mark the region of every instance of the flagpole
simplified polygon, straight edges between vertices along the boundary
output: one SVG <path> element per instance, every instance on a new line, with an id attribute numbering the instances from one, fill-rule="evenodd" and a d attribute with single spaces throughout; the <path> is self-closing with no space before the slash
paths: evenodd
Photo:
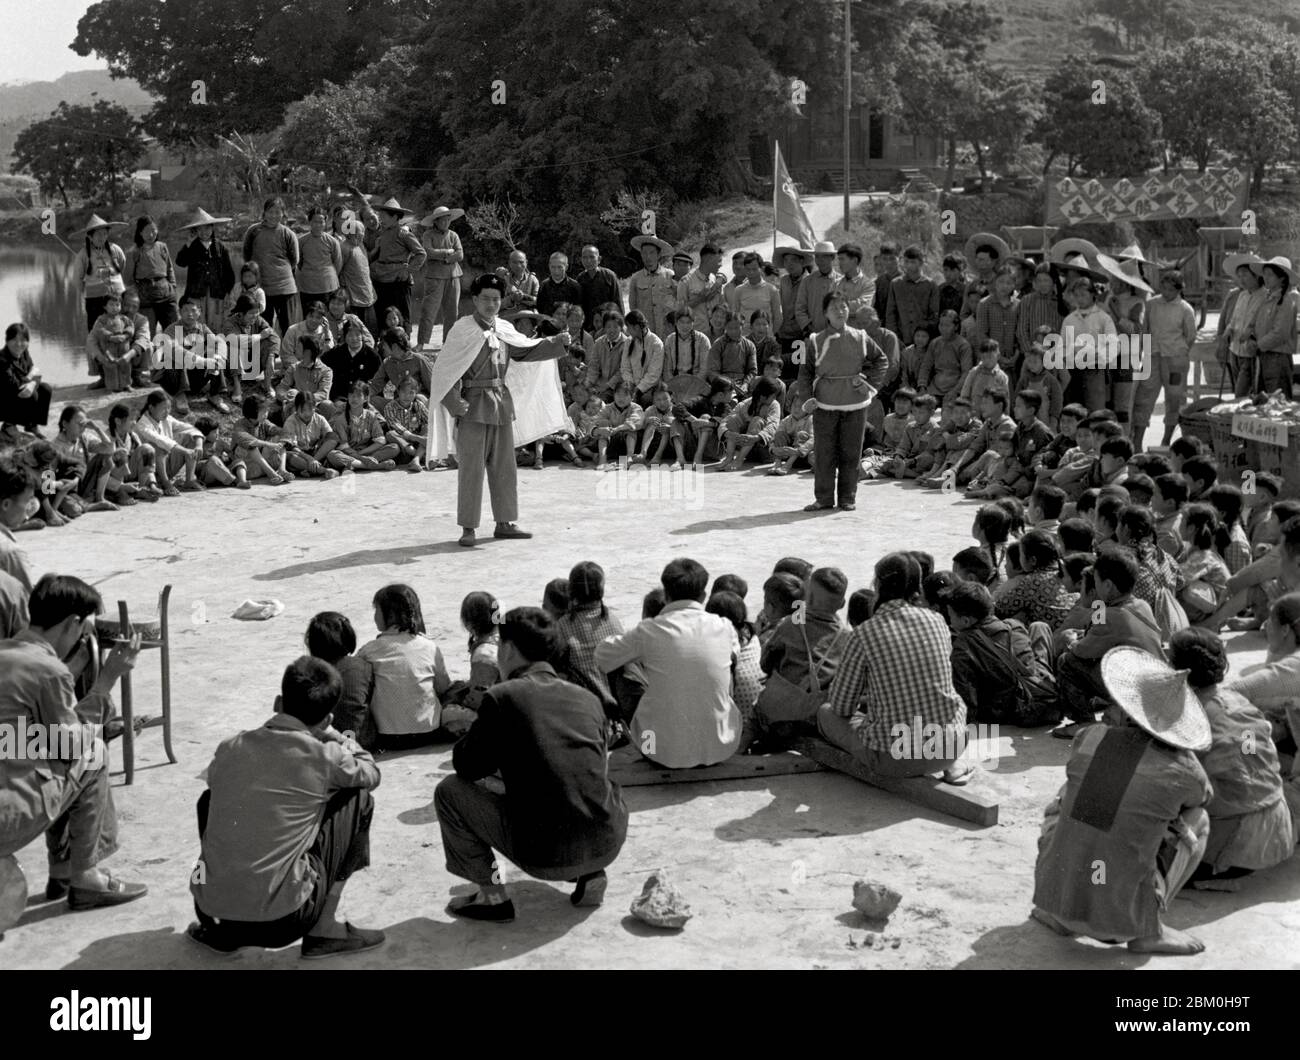
<path id="1" fill-rule="evenodd" d="M 779 141 L 774 139 L 773 182 L 773 208 L 772 221 L 773 243 L 773 260 L 777 243 L 777 208 L 778 196 L 780 192 L 779 181 L 780 160 Z"/>
<path id="2" fill-rule="evenodd" d="M 851 17 L 850 0 L 844 1 L 844 103 L 843 134 L 843 167 L 844 177 L 843 200 L 843 223 L 847 234 L 850 227 L 850 151 L 851 123 L 850 112 L 852 95 L 851 88 Z"/>

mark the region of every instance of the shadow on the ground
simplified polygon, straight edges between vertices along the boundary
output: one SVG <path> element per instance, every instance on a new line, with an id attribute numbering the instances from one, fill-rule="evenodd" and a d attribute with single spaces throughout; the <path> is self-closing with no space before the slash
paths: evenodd
<path id="1" fill-rule="evenodd" d="M 512 924 L 482 924 L 454 919 L 440 910 L 445 901 L 441 896 L 429 899 L 446 919 L 414 918 L 381 927 L 388 938 L 382 947 L 356 955 L 303 962 L 297 944 L 275 951 L 245 949 L 230 957 L 215 954 L 190 941 L 183 932 L 168 928 L 115 935 L 90 942 L 64 969 L 138 968 L 161 969 L 369 969 L 392 968 L 467 969 L 499 963 L 542 948 L 577 927 L 596 910 L 573 908 L 565 890 L 536 881 L 526 880 L 509 886 L 518 917 Z"/>
<path id="2" fill-rule="evenodd" d="M 307 575 L 370 565 L 414 563 L 425 556 L 463 552 L 455 539 L 398 548 L 359 550 L 341 555 L 294 564 L 254 575 L 252 581 L 280 581 Z"/>
<path id="3" fill-rule="evenodd" d="M 791 523 L 826 517 L 835 514 L 832 509 L 819 512 L 806 512 L 799 508 L 794 510 L 741 515 L 721 519 L 703 520 L 674 529 L 669 532 L 674 536 L 703 534 L 721 530 L 744 530 L 783 525 Z"/>
<path id="4" fill-rule="evenodd" d="M 973 954 L 958 964 L 955 968 L 991 970 L 1031 968 L 1117 970 L 1129 970 L 1141 967 L 1152 959 L 1152 955 L 1131 953 L 1123 945 L 1107 945 L 1090 940 L 1074 939 L 1059 935 L 1027 916 L 1021 924 L 998 927 L 987 932 L 973 943 Z M 1170 958 L 1170 968 L 1177 968 L 1177 959 Z M 1181 926 L 1175 917 L 1173 926 Z"/>

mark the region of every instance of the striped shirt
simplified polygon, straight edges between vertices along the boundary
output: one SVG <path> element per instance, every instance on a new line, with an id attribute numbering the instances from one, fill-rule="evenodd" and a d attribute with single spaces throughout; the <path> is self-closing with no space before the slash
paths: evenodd
<path id="1" fill-rule="evenodd" d="M 900 724 L 912 727 L 913 719 L 947 728 L 965 726 L 966 706 L 953 685 L 951 663 L 951 636 L 944 619 L 936 613 L 901 600 L 890 600 L 879 606 L 872 618 L 855 628 L 847 640 L 846 648 L 830 689 L 830 707 L 838 716 L 851 717 L 861 707 L 868 720 L 857 732 L 867 748 L 888 752 L 893 741 L 892 727 Z"/>
<path id="2" fill-rule="evenodd" d="M 990 294 L 979 302 L 976 311 L 976 339 L 972 344 L 977 352 L 985 339 L 993 339 L 999 343 L 999 363 L 1004 367 L 1015 360 L 1018 302 L 1013 298 L 1006 306 L 999 302 L 996 295 Z"/>
<path id="3" fill-rule="evenodd" d="M 1038 331 L 1042 327 L 1048 327 L 1051 333 L 1059 333 L 1063 319 L 1059 309 L 1058 297 L 1054 294 L 1046 295 L 1032 293 L 1022 297 L 1018 303 L 1016 327 L 1016 348 L 1022 356 L 1028 353 Z"/>

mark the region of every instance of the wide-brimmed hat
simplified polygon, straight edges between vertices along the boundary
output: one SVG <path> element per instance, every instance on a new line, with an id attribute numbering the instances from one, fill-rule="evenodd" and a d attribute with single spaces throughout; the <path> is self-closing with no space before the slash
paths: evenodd
<path id="1" fill-rule="evenodd" d="M 432 212 L 421 219 L 420 224 L 425 227 L 431 227 L 438 220 L 443 217 L 449 217 L 451 222 L 453 222 L 465 216 L 465 210 L 457 208 L 455 209 L 440 205 L 435 208 Z"/>
<path id="2" fill-rule="evenodd" d="M 521 308 L 502 314 L 503 318 L 511 322 L 520 319 L 529 319 L 537 323 L 541 322 L 545 317 L 534 309 L 525 308 Z"/>
<path id="3" fill-rule="evenodd" d="M 677 251 L 672 254 L 672 262 L 683 262 L 693 266 L 695 262 L 693 255 L 685 251 Z"/>
<path id="4" fill-rule="evenodd" d="M 1101 669 L 1103 681 L 1114 702 L 1142 729 L 1160 741 L 1173 747 L 1195 751 L 1207 750 L 1211 745 L 1210 723 L 1198 698 L 1187 682 L 1187 671 L 1175 670 L 1164 661 L 1139 648 L 1123 646 L 1110 649 L 1103 658 Z"/>
<path id="5" fill-rule="evenodd" d="M 1074 255 L 1082 255 L 1092 267 L 1096 265 L 1097 257 L 1100 252 L 1098 247 L 1090 241 L 1082 238 L 1070 237 L 1057 242 L 1049 249 L 1048 260 L 1053 263 L 1063 264 L 1067 256 Z"/>
<path id="6" fill-rule="evenodd" d="M 1064 260 L 1053 262 L 1059 269 L 1066 269 L 1079 272 L 1094 280 L 1102 282 L 1109 280 L 1109 275 L 1098 266 L 1083 255 L 1078 253 L 1065 254 Z"/>
<path id="7" fill-rule="evenodd" d="M 1293 267 L 1291 260 L 1284 256 L 1279 255 L 1260 262 L 1261 274 L 1264 267 L 1271 266 L 1282 270 L 1288 275 L 1292 286 L 1300 285 L 1300 271 Z"/>
<path id="8" fill-rule="evenodd" d="M 1258 277 L 1262 276 L 1263 259 L 1256 254 L 1247 252 L 1226 255 L 1224 259 L 1223 270 L 1227 276 L 1234 277 L 1238 269 L 1244 265 L 1248 268 Z"/>
<path id="9" fill-rule="evenodd" d="M 410 211 L 403 207 L 394 197 L 390 197 L 382 203 L 373 205 L 375 210 L 392 213 L 405 216 L 410 216 Z"/>
<path id="10" fill-rule="evenodd" d="M 837 253 L 837 249 L 834 243 L 830 241 L 824 240 L 817 243 L 812 250 L 813 255 L 829 254 L 833 255 Z"/>
<path id="11" fill-rule="evenodd" d="M 108 221 L 104 219 L 97 214 L 92 214 L 86 225 L 82 231 L 87 234 L 97 229 L 103 228 L 120 227 L 126 227 L 129 222 L 119 221 Z"/>
<path id="12" fill-rule="evenodd" d="M 1097 256 L 1097 263 L 1108 278 L 1112 278 L 1129 285 L 1138 290 L 1153 295 L 1157 292 L 1141 277 L 1137 261 L 1130 259 L 1122 263 L 1110 256 L 1099 252 Z"/>
<path id="13" fill-rule="evenodd" d="M 973 235 L 966 241 L 964 249 L 967 259 L 973 263 L 977 247 L 986 244 L 991 245 L 997 249 L 999 264 L 1011 255 L 1010 247 L 1006 240 L 996 234 L 988 232 L 981 232 Z"/>
<path id="14" fill-rule="evenodd" d="M 772 256 L 773 262 L 778 263 L 782 260 L 785 255 L 793 254 L 801 257 L 806 265 L 812 264 L 814 256 L 814 251 L 793 245 L 782 245 L 775 248 Z"/>
<path id="15" fill-rule="evenodd" d="M 214 217 L 202 208 L 198 208 L 194 215 L 194 219 L 188 223 L 180 226 L 181 230 L 226 223 L 233 219 L 229 217 Z"/>
<path id="16" fill-rule="evenodd" d="M 639 251 L 644 245 L 649 244 L 656 246 L 662 254 L 671 254 L 673 251 L 673 246 L 666 241 L 654 235 L 637 235 L 630 240 L 631 247 Z"/>

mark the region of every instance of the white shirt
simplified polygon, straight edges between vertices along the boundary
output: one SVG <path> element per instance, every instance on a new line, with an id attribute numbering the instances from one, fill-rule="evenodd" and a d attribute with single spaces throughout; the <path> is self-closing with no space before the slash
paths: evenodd
<path id="1" fill-rule="evenodd" d="M 140 416 L 136 424 L 136 429 L 143 441 L 150 443 L 158 450 L 165 453 L 174 449 L 187 437 L 203 438 L 200 431 L 195 427 L 169 414 L 160 424 L 146 413 Z"/>
<path id="2" fill-rule="evenodd" d="M 606 673 L 634 661 L 641 663 L 648 684 L 632 722 L 632 740 L 642 754 L 665 767 L 680 768 L 715 764 L 729 758 L 740 745 L 741 719 L 731 694 L 731 658 L 740 651 L 738 636 L 729 620 L 706 612 L 699 601 L 678 601 L 667 604 L 657 617 L 643 621 L 625 633 L 606 638 L 595 650 L 596 665 Z"/>
<path id="3" fill-rule="evenodd" d="M 437 644 L 426 635 L 384 632 L 357 651 L 357 657 L 371 663 L 374 673 L 374 683 L 370 706 L 378 731 L 383 734 L 409 734 L 431 732 L 440 725 L 440 701 L 435 688 L 435 676 L 445 671 Z"/>

